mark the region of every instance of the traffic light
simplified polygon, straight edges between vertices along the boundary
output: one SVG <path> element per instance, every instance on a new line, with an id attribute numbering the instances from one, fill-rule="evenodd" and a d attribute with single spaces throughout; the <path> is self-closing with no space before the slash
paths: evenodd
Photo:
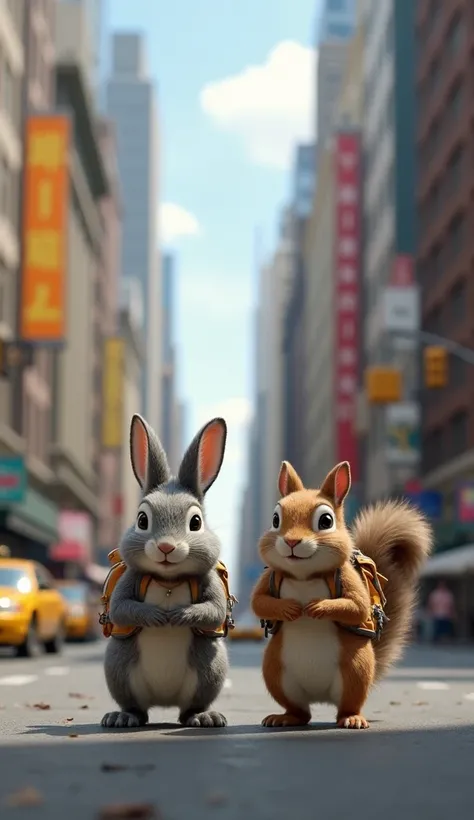
<path id="1" fill-rule="evenodd" d="M 374 366 L 366 369 L 365 374 L 365 382 L 367 397 L 370 404 L 383 404 L 396 403 L 400 401 L 402 397 L 402 374 L 398 368 L 386 366 Z"/>
<path id="2" fill-rule="evenodd" d="M 447 385 L 449 376 L 448 371 L 448 352 L 443 346 L 429 346 L 424 349 L 424 383 L 427 388 L 442 388 Z"/>

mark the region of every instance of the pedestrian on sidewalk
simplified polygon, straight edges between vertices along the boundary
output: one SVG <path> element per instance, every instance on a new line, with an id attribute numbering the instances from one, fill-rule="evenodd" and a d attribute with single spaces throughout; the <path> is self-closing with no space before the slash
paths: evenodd
<path id="1" fill-rule="evenodd" d="M 453 639 L 454 635 L 454 624 L 456 616 L 454 595 L 444 580 L 440 580 L 428 597 L 427 608 L 432 624 L 432 638 L 434 643 L 438 643 L 446 639 Z"/>

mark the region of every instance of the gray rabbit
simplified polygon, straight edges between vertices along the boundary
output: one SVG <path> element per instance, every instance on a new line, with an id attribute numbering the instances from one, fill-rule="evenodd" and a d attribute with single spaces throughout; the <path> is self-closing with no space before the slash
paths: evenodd
<path id="1" fill-rule="evenodd" d="M 227 724 L 226 717 L 210 708 L 222 690 L 228 671 L 227 649 L 223 640 L 209 638 L 228 618 L 228 600 L 216 569 L 220 552 L 220 540 L 207 526 L 203 508 L 204 497 L 220 471 L 225 449 L 227 430 L 225 421 L 220 418 L 213 419 L 200 430 L 184 455 L 177 478 L 172 478 L 165 453 L 156 434 L 139 415 L 134 415 L 131 422 L 130 445 L 132 468 L 142 490 L 142 496 L 135 522 L 125 534 L 120 545 L 120 555 L 127 566 L 112 593 L 110 601 L 110 621 L 118 627 L 134 627 L 130 634 L 110 636 L 105 655 L 105 675 L 109 692 L 122 710 L 106 713 L 100 724 L 107 728 L 139 727 L 148 723 L 148 711 L 152 706 L 179 707 L 179 722 L 184 726 L 221 727 Z M 192 601 L 190 578 L 199 584 L 197 603 Z M 150 581 L 143 598 L 140 593 L 144 577 Z"/>

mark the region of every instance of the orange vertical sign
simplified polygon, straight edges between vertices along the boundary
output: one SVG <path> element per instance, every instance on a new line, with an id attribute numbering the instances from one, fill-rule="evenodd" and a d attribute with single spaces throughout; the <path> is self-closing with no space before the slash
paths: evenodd
<path id="1" fill-rule="evenodd" d="M 26 132 L 26 153 L 24 179 L 23 242 L 23 262 L 21 296 L 19 312 L 21 339 L 33 343 L 59 343 L 64 341 L 66 330 L 67 253 L 67 229 L 69 206 L 69 165 L 70 119 L 63 115 L 33 115 L 28 118 Z"/>

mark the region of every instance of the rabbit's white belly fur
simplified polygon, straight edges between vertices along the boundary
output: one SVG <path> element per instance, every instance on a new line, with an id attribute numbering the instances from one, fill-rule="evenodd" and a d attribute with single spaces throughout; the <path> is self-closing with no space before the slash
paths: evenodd
<path id="1" fill-rule="evenodd" d="M 338 705 L 342 695 L 342 678 L 340 668 L 340 642 L 336 625 L 328 620 L 317 620 L 304 616 L 295 621 L 282 623 L 282 684 L 285 694 L 295 705 L 306 707 L 314 703 L 331 703 Z M 307 581 L 298 581 L 291 579 L 284 579 L 281 589 L 281 597 L 298 600 L 303 606 L 316 599 L 326 599 L 331 596 L 328 587 L 324 579 L 314 579 Z"/>
<path id="2" fill-rule="evenodd" d="M 185 709 L 192 701 L 198 682 L 196 670 L 189 664 L 189 651 L 193 635 L 189 627 L 167 625 L 162 627 L 143 628 L 137 636 L 139 652 L 139 659 L 132 672 L 131 685 L 137 701 L 144 710 L 154 706 L 177 706 Z M 167 588 L 152 582 L 147 591 L 145 601 L 167 610 L 191 603 L 189 584 L 185 583 L 171 589 L 171 594 L 167 595 Z"/>

